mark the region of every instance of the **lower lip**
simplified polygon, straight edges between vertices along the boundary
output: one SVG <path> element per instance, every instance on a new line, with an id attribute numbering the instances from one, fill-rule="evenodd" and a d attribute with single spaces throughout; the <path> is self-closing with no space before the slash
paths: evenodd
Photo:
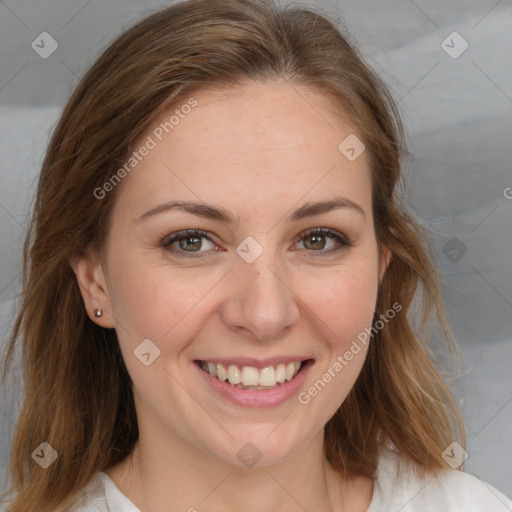
<path id="1" fill-rule="evenodd" d="M 198 371 L 200 375 L 213 391 L 234 404 L 245 407 L 256 408 L 276 407 L 291 399 L 292 397 L 297 396 L 304 383 L 307 374 L 314 362 L 313 360 L 308 360 L 303 365 L 295 377 L 291 380 L 283 383 L 272 389 L 266 390 L 246 390 L 240 389 L 226 382 L 221 381 L 200 368 L 197 363 L 193 362 L 192 366 Z"/>

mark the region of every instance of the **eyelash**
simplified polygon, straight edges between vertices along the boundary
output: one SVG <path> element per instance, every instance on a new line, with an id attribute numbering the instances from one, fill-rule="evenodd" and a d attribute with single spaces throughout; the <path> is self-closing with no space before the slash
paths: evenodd
<path id="1" fill-rule="evenodd" d="M 340 233 L 327 228 L 312 228 L 304 231 L 298 234 L 295 243 L 297 243 L 307 236 L 315 235 L 324 236 L 333 239 L 341 245 L 334 249 L 316 251 L 305 249 L 306 251 L 318 254 L 311 254 L 312 257 L 320 257 L 326 254 L 332 254 L 353 246 L 349 239 Z M 194 258 L 200 258 L 205 257 L 199 253 L 207 251 L 195 251 L 189 252 L 180 250 L 176 251 L 170 249 L 171 245 L 181 239 L 195 236 L 205 238 L 213 244 L 217 245 L 211 238 L 208 233 L 199 229 L 189 229 L 166 236 L 160 243 L 160 247 L 181 257 Z"/>

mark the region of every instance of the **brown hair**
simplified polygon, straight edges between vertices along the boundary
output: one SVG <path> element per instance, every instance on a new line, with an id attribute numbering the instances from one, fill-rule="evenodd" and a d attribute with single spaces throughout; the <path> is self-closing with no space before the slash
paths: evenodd
<path id="1" fill-rule="evenodd" d="M 54 131 L 42 167 L 31 222 L 24 249 L 24 276 L 21 306 L 3 361 L 3 380 L 19 343 L 22 349 L 24 397 L 11 450 L 9 494 L 15 494 L 8 512 L 46 511 L 69 504 L 97 471 L 103 471 L 128 456 L 139 436 L 130 379 L 120 352 L 115 331 L 99 327 L 87 317 L 70 260 L 75 255 L 102 248 L 116 189 L 99 200 L 93 195 L 126 159 L 135 142 L 163 110 L 195 90 L 213 85 L 231 87 L 250 81 L 282 80 L 321 91 L 348 113 L 368 151 L 372 178 L 373 207 L 377 241 L 391 250 L 391 260 L 379 289 L 375 319 L 397 302 L 404 310 L 374 335 L 359 379 L 338 411 L 325 427 L 325 451 L 330 462 L 350 475 L 374 476 L 379 446 L 391 440 L 403 456 L 434 472 L 446 465 L 440 453 L 455 439 L 464 445 L 464 430 L 457 406 L 410 322 L 412 299 L 421 292 L 422 325 L 427 326 L 435 313 L 449 346 L 454 343 L 442 303 L 433 254 L 429 249 L 428 233 L 407 214 L 399 199 L 398 186 L 401 182 L 401 160 L 405 152 L 404 131 L 395 104 L 383 83 L 363 62 L 329 16 L 294 6 L 279 9 L 269 0 L 187 0 L 154 13 L 123 33 L 108 47 L 81 80 L 69 100 Z M 58 450 L 58 459 L 43 471 L 29 456 L 43 440 Z"/>

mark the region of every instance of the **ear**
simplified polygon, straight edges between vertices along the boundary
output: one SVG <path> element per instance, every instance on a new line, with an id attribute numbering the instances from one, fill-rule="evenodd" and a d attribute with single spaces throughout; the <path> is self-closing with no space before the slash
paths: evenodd
<path id="1" fill-rule="evenodd" d="M 105 274 L 100 262 L 95 256 L 91 254 L 75 256 L 70 260 L 70 264 L 75 274 L 88 316 L 92 321 L 101 326 L 107 328 L 112 328 L 116 325 L 111 314 L 112 308 Z M 97 308 L 101 308 L 103 312 L 102 316 L 97 318 L 94 313 Z"/>
<path id="2" fill-rule="evenodd" d="M 381 284 L 386 271 L 391 260 L 391 252 L 389 248 L 384 245 L 380 245 L 380 251 L 379 274 L 379 284 Z"/>

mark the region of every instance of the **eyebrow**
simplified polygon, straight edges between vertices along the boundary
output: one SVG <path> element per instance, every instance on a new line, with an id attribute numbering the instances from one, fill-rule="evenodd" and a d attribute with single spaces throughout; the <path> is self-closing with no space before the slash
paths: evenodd
<path id="1" fill-rule="evenodd" d="M 238 225 L 239 219 L 233 215 L 230 211 L 223 208 L 216 207 L 201 203 L 189 201 L 170 201 L 152 208 L 134 221 L 138 222 L 166 211 L 176 209 L 181 210 L 203 218 L 230 224 Z M 346 208 L 354 210 L 360 214 L 365 218 L 365 213 L 362 207 L 357 203 L 345 197 L 333 197 L 335 198 L 325 201 L 306 203 L 288 215 L 288 221 L 298 221 L 305 218 L 322 214 L 341 208 Z"/>

